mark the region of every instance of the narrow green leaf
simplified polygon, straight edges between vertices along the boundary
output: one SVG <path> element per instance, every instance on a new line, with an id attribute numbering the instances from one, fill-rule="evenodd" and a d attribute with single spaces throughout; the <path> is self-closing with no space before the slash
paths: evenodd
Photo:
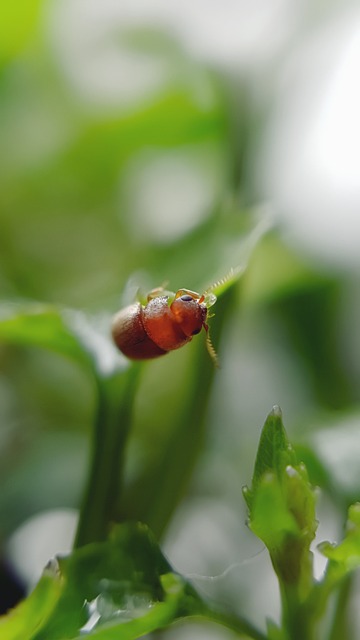
<path id="1" fill-rule="evenodd" d="M 95 373 L 104 376 L 120 370 L 126 370 L 129 366 L 129 362 L 115 349 L 110 340 L 110 316 L 105 316 L 101 318 L 92 318 L 83 313 L 72 310 L 59 310 L 54 307 L 38 304 L 31 304 L 24 307 L 17 305 L 3 305 L 0 309 L 0 341 L 23 346 L 31 346 L 45 348 L 71 358 L 85 365 Z"/>
<path id="2" fill-rule="evenodd" d="M 1 309 L 0 332 L 0 339 L 13 344 L 25 346 L 34 346 L 46 348 L 63 354 L 70 357 L 83 360 L 86 356 L 73 334 L 67 328 L 63 319 L 55 308 L 49 307 L 42 305 L 30 305 L 24 308 L 16 306 L 3 306 Z"/>
<path id="3" fill-rule="evenodd" d="M 29 640 L 34 637 L 37 630 L 43 626 L 51 615 L 54 608 L 61 594 L 62 585 L 58 575 L 53 571 L 49 569 L 45 569 L 43 575 L 32 593 L 14 609 L 5 616 L 0 617 L 0 636 L 2 640 Z"/>

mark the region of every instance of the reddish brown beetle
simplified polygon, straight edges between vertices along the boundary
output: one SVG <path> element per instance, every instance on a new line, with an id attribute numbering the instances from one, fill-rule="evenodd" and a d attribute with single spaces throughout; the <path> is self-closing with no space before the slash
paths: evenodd
<path id="1" fill-rule="evenodd" d="M 217 365 L 217 356 L 209 337 L 207 321 L 208 308 L 214 304 L 217 296 L 207 291 L 202 295 L 186 289 L 179 289 L 175 295 L 160 288 L 150 292 L 147 297 L 147 302 L 145 306 L 138 302 L 131 305 L 118 312 L 113 319 L 112 328 L 112 335 L 116 345 L 128 358 L 138 360 L 154 358 L 165 354 L 181 347 L 192 340 L 193 336 L 199 333 L 203 327 L 207 334 L 207 348 L 212 359 Z"/>

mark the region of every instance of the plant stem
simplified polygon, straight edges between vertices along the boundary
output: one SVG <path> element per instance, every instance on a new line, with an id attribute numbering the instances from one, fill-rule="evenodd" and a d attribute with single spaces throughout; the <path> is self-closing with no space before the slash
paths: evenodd
<path id="1" fill-rule="evenodd" d="M 342 640 L 349 640 L 353 637 L 351 633 L 348 611 L 349 600 L 353 582 L 353 576 L 349 575 L 344 580 L 340 588 L 337 599 L 335 612 L 329 637 L 329 640 L 338 640 L 339 637 Z"/>
<path id="2" fill-rule="evenodd" d="M 112 522 L 116 521 L 123 474 L 123 460 L 125 447 L 130 428 L 133 403 L 140 365 L 130 366 L 126 371 L 118 372 L 108 377 L 97 376 L 98 402 L 93 441 L 92 457 L 88 481 L 81 510 L 74 546 L 76 548 L 88 543 L 106 539 Z"/>
<path id="3" fill-rule="evenodd" d="M 282 593 L 281 593 L 283 616 L 282 615 L 283 628 L 286 632 L 289 640 L 315 640 L 315 631 L 313 618 L 306 604 L 303 604 L 299 596 L 297 588 L 284 585 L 281 588 Z"/>

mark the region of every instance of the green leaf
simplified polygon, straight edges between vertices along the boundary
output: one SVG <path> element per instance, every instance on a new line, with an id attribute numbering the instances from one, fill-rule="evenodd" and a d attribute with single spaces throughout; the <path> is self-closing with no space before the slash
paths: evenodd
<path id="1" fill-rule="evenodd" d="M 12 628 L 14 612 L 0 621 L 0 630 L 7 630 L 0 636 L 4 640 L 79 640 L 87 636 L 99 640 L 133 640 L 169 625 L 180 618 L 195 616 L 205 618 L 234 630 L 240 635 L 258 640 L 266 640 L 265 636 L 246 620 L 218 610 L 203 602 L 190 584 L 173 570 L 159 548 L 148 528 L 140 524 L 124 524 L 115 527 L 106 542 L 87 544 L 70 555 L 57 560 L 61 577 L 56 582 L 55 597 L 51 599 L 52 592 L 45 591 L 49 602 L 45 617 L 38 605 L 41 589 L 49 589 L 43 577 L 31 596 L 16 609 L 17 626 Z"/>
<path id="2" fill-rule="evenodd" d="M 349 507 L 345 538 L 338 544 L 331 543 L 326 541 L 318 545 L 319 551 L 329 560 L 322 580 L 317 583 L 311 598 L 310 605 L 315 614 L 320 618 L 326 608 L 330 595 L 338 588 L 338 594 L 337 603 L 333 623 L 331 638 L 345 637 L 348 618 L 347 608 L 349 604 L 349 594 L 352 582 L 352 572 L 360 567 L 360 503 L 355 503 Z"/>
<path id="3" fill-rule="evenodd" d="M 173 621 L 180 611 L 182 606 L 194 599 L 191 589 L 180 577 L 174 574 L 146 527 L 139 525 L 124 525 L 115 528 L 107 542 L 87 545 L 63 558 L 58 558 L 60 576 L 46 571 L 32 594 L 13 611 L 0 620 L 1 639 L 8 640 L 82 638 L 85 630 L 89 636 L 105 640 L 113 638 L 129 639 L 136 638 Z"/>
<path id="4" fill-rule="evenodd" d="M 249 527 L 267 545 L 274 568 L 279 580 L 284 609 L 291 619 L 298 615 L 298 607 L 310 593 L 313 585 L 312 560 L 310 545 L 315 536 L 317 524 L 315 513 L 315 499 L 313 490 L 309 482 L 305 466 L 297 462 L 295 453 L 288 440 L 282 421 L 281 410 L 275 406 L 266 421 L 261 434 L 255 465 L 251 489 L 245 488 L 244 495 L 249 511 Z"/>
<path id="5" fill-rule="evenodd" d="M 116 625 L 119 638 L 119 628 L 133 627 L 134 634 L 127 632 L 124 637 L 129 638 L 136 637 L 140 627 L 142 635 L 148 632 L 147 624 L 171 619 L 175 616 L 174 595 L 176 604 L 182 590 L 177 582 L 170 579 L 162 581 L 161 577 L 172 570 L 146 527 L 141 525 L 124 525 L 115 527 L 107 542 L 87 544 L 66 557 L 58 559 L 60 570 L 64 584 L 63 591 L 51 618 L 35 636 L 34 640 L 77 638 L 83 628 L 97 637 L 116 637 L 108 631 L 110 625 Z M 149 619 L 147 615 L 152 608 L 159 603 L 165 605 Z M 103 635 L 96 633 L 106 624 L 107 633 Z"/>
<path id="6" fill-rule="evenodd" d="M 44 625 L 51 614 L 61 594 L 62 586 L 59 576 L 49 568 L 44 570 L 43 575 L 35 588 L 29 596 L 14 609 L 5 616 L 0 617 L 0 637 L 4 640 L 27 640 L 34 637 L 34 635 L 39 628 Z"/>
<path id="7" fill-rule="evenodd" d="M 117 615 L 115 621 L 103 624 L 89 634 L 98 640 L 132 640 L 143 636 L 153 631 L 159 630 L 173 622 L 177 617 L 184 595 L 184 582 L 180 577 L 172 573 L 162 575 L 160 580 L 164 593 L 164 601 L 155 603 L 151 601 L 146 603 L 143 601 L 137 604 L 130 601 L 128 610 L 120 611 L 124 617 L 124 621 L 120 623 Z M 74 640 L 83 640 L 85 634 L 81 634 Z"/>
<path id="8" fill-rule="evenodd" d="M 1 308 L 0 337 L 2 341 L 25 346 L 38 346 L 50 349 L 71 357 L 80 358 L 85 357 L 74 337 L 67 329 L 63 320 L 56 309 L 40 305 L 30 305 L 22 309 L 15 305 Z"/>
<path id="9" fill-rule="evenodd" d="M 295 448 L 296 454 L 298 459 L 301 459 L 306 467 L 312 485 L 324 489 L 333 496 L 336 496 L 337 492 L 337 488 L 333 482 L 332 471 L 326 467 L 324 463 L 311 445 L 300 443 L 302 444 L 296 443 Z"/>
<path id="10" fill-rule="evenodd" d="M 278 627 L 272 620 L 267 620 L 267 634 L 268 640 L 286 640 L 286 638 L 283 630 Z"/>
<path id="11" fill-rule="evenodd" d="M 288 441 L 282 421 L 282 415 L 281 410 L 278 406 L 274 406 L 267 419 L 262 430 L 255 463 L 251 489 L 244 487 L 244 497 L 250 510 L 252 502 L 257 489 L 264 476 L 268 473 L 274 474 L 279 477 L 287 464 L 294 464 L 295 460 L 295 454 Z"/>
<path id="12" fill-rule="evenodd" d="M 251 516 L 249 524 L 251 529 L 266 545 L 269 550 L 273 550 L 282 545 L 285 536 L 289 534 L 299 534 L 299 528 L 293 515 L 289 510 L 280 482 L 275 475 L 271 473 L 267 473 L 261 479 L 259 483 L 252 503 Z"/>
<path id="13" fill-rule="evenodd" d="M 16 305 L 2 308 L 0 324 L 0 340 L 11 344 L 46 348 L 71 358 L 84 365 L 96 381 L 97 400 L 94 437 L 92 443 L 92 462 L 78 528 L 76 539 L 77 545 L 106 539 L 110 523 L 118 520 L 121 510 L 119 503 L 123 472 L 124 449 L 130 429 L 132 408 L 137 387 L 139 365 L 133 365 L 119 353 L 110 340 L 110 318 L 107 314 L 100 318 L 91 318 L 83 313 L 67 310 L 61 311 L 41 305 L 31 305 L 22 310 Z"/>
<path id="14" fill-rule="evenodd" d="M 340 544 L 336 545 L 326 542 L 321 543 L 318 547 L 322 554 L 334 563 L 336 563 L 344 575 L 349 572 L 360 566 L 360 503 L 355 503 L 349 507 L 345 539 Z"/>
<path id="15" fill-rule="evenodd" d="M 243 292 L 245 302 L 256 305 L 272 302 L 296 291 L 303 291 L 319 288 L 326 280 L 325 276 L 321 273 L 312 269 L 310 263 L 301 257 L 284 241 L 280 234 L 275 231 L 266 235 L 256 249 L 248 270 Z"/>
<path id="16" fill-rule="evenodd" d="M 90 368 L 95 374 L 108 375 L 119 370 L 125 370 L 129 365 L 128 361 L 120 355 L 108 338 L 110 334 L 110 317 L 92 318 L 83 313 L 72 310 L 59 310 L 54 307 L 38 304 L 32 304 L 25 307 L 17 305 L 3 305 L 0 309 L 0 340 L 12 344 L 45 348 L 76 360 Z"/>

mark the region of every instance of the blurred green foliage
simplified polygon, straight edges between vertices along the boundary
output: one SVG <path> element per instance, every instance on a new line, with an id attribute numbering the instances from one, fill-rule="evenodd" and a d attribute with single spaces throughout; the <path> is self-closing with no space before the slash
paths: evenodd
<path id="1" fill-rule="evenodd" d="M 261 200 L 253 178 L 256 152 L 269 115 L 267 107 L 257 108 L 250 83 L 210 68 L 191 57 L 178 40 L 159 26 L 116 25 L 96 41 L 79 38 L 79 51 L 63 42 L 67 3 L 32 0 L 2 4 L 0 11 L 0 286 L 1 298 L 0 367 L 0 509 L 2 556 L 7 557 L 6 541 L 25 520 L 50 508 L 77 507 L 82 503 L 88 517 L 79 541 L 87 543 L 87 526 L 97 540 L 106 537 L 102 525 L 109 519 L 138 519 L 150 526 L 158 539 L 190 525 L 189 503 L 210 499 L 229 506 L 245 532 L 245 512 L 239 514 L 240 485 L 248 481 L 259 424 L 270 406 L 278 402 L 287 414 L 312 481 L 322 487 L 340 520 L 360 492 L 358 465 L 359 346 L 356 337 L 356 276 L 318 265 L 286 243 Z M 136 368 L 108 351 L 111 314 L 135 296 L 137 286 L 144 290 L 164 284 L 173 290 L 183 287 L 201 291 L 236 267 L 247 267 L 241 279 L 220 296 L 209 325 L 222 367 L 215 373 L 201 336 L 184 349 Z M 257 586 L 241 586 L 230 600 L 235 609 L 240 594 L 249 603 Z M 122 60 L 139 62 L 143 88 L 138 90 L 136 71 L 122 71 Z M 108 66 L 94 63 L 109 60 L 110 85 L 98 83 Z M 228 553 L 242 555 L 242 542 L 238 538 Z M 109 52 L 120 62 L 119 73 L 114 73 Z M 99 471 L 109 467 L 111 473 L 99 484 Z M 103 510 L 97 533 L 93 528 L 101 504 Z M 214 552 L 204 572 L 213 572 Z M 116 428 L 118 418 L 127 427 L 119 434 Z M 105 440 L 98 425 L 109 425 Z M 106 93 L 104 86 L 116 87 L 115 95 Z M 109 486 L 114 486 L 114 496 L 108 505 Z M 235 590 L 219 584 L 220 594 Z M 144 76 L 140 61 L 149 63 Z"/>

